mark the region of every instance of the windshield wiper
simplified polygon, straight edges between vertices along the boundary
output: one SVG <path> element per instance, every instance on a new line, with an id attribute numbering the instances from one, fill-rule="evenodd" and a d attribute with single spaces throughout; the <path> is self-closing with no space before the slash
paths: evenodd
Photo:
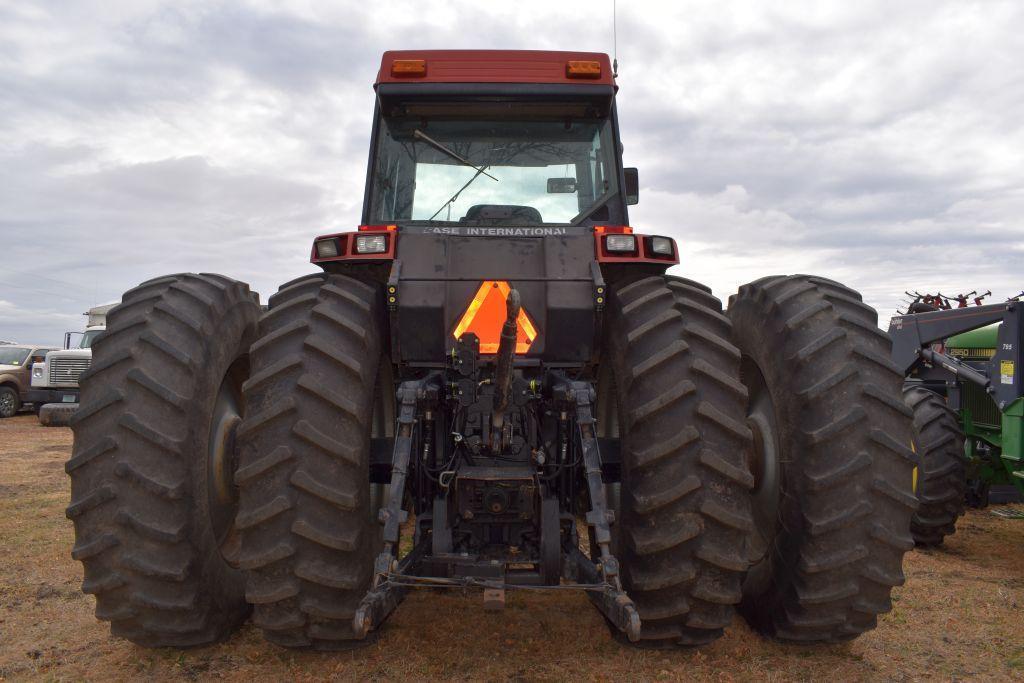
<path id="1" fill-rule="evenodd" d="M 450 198 L 427 220 L 431 221 L 443 210 L 447 207 L 450 207 L 458 198 L 462 192 L 482 174 L 486 174 L 484 168 L 477 168 L 475 174 Z"/>
<path id="2" fill-rule="evenodd" d="M 486 172 L 483 167 L 478 167 L 468 160 L 448 148 L 442 144 L 423 133 L 419 129 L 415 129 L 413 134 L 415 138 L 421 139 L 452 158 L 469 167 L 477 171 L 477 175 L 481 174 L 486 175 L 498 183 L 498 179 Z"/>

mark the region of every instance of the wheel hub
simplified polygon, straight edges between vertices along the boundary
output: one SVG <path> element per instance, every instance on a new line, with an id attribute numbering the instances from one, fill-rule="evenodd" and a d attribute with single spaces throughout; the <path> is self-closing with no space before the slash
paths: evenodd
<path id="1" fill-rule="evenodd" d="M 237 467 L 236 444 L 236 431 L 242 420 L 237 387 L 233 386 L 229 374 L 222 383 L 217 396 L 212 413 L 207 462 L 207 483 L 209 514 L 212 529 L 222 554 L 230 564 L 239 548 L 239 538 L 234 526 L 234 520 L 238 505 L 238 492 L 234 480 L 234 473 Z"/>
<path id="2" fill-rule="evenodd" d="M 751 495 L 754 527 L 748 556 L 752 566 L 743 587 L 746 593 L 758 593 L 771 580 L 770 551 L 779 529 L 779 511 L 782 489 L 779 440 L 775 407 L 762 373 L 750 359 L 745 357 L 743 361 L 743 378 L 749 392 L 747 423 L 753 434 L 753 445 L 749 466 L 754 478 L 754 487 Z"/>

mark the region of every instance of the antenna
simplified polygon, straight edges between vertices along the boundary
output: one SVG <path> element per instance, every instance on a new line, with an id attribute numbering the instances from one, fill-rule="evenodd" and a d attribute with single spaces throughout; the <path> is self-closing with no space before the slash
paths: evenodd
<path id="1" fill-rule="evenodd" d="M 616 0 L 612 0 L 613 6 L 613 77 L 617 78 L 618 65 L 617 58 L 617 23 Z"/>

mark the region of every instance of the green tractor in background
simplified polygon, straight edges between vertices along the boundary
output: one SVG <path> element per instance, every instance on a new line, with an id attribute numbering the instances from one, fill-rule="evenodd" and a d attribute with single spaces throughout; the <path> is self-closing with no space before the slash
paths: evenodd
<path id="1" fill-rule="evenodd" d="M 939 545 L 947 535 L 954 533 L 956 521 L 966 506 L 983 507 L 988 504 L 991 487 L 1011 485 L 1024 496 L 1024 380 L 1021 369 L 1024 359 L 1024 306 L 1018 297 L 999 304 L 968 306 L 962 300 L 959 308 L 934 306 L 939 297 L 931 297 L 925 304 L 915 300 L 906 315 L 894 316 L 888 329 L 893 338 L 893 359 L 905 375 L 904 398 L 914 413 L 914 449 L 919 462 L 914 486 L 921 505 L 912 522 L 912 534 L 919 545 Z"/>
<path id="2" fill-rule="evenodd" d="M 985 507 L 989 502 L 990 489 L 995 486 L 1013 485 L 1020 495 L 1024 497 L 1024 478 L 1019 471 L 1023 467 L 1012 456 L 1020 457 L 1024 422 L 1024 399 L 1018 398 L 1002 410 L 992 397 L 973 383 L 967 382 L 961 385 L 959 418 L 964 437 L 964 455 L 967 466 L 967 481 L 966 504 L 972 507 Z M 990 362 L 997 348 L 999 325 L 995 324 L 953 336 L 946 341 L 946 353 L 962 362 L 978 367 Z M 1000 380 L 1013 373 L 1013 366 L 1002 362 Z"/>

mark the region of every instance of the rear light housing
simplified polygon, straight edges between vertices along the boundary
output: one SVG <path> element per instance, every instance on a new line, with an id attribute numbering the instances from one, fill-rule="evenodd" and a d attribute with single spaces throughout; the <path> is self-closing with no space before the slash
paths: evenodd
<path id="1" fill-rule="evenodd" d="M 674 239 L 664 236 L 656 236 L 636 234 L 630 226 L 595 226 L 594 230 L 596 259 L 602 263 L 655 263 L 665 265 L 679 264 L 678 250 Z"/>
<path id="2" fill-rule="evenodd" d="M 311 254 L 311 263 L 319 264 L 331 262 L 362 261 L 389 261 L 395 258 L 398 235 L 396 225 L 360 225 L 358 231 L 324 235 L 315 238 Z"/>

